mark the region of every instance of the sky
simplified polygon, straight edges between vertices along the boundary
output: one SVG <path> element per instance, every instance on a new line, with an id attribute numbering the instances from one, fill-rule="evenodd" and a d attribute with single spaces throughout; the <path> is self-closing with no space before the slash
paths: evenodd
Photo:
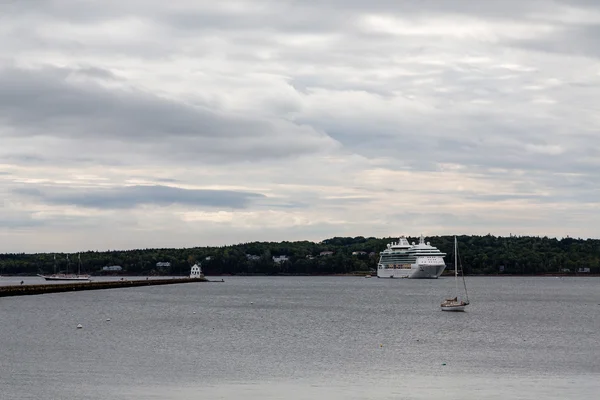
<path id="1" fill-rule="evenodd" d="M 390 0 L 241 0 L 233 1 L 177 0 L 0 0 L 0 252 L 44 252 L 225 245 L 252 241 L 321 240 L 335 236 L 401 236 L 471 234 L 600 237 L 600 2 L 593 0 L 424 0 L 417 2 Z"/>

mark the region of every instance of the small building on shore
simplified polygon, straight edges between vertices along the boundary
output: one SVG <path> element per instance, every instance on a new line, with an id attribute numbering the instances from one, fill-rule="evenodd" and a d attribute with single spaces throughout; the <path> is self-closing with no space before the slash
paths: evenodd
<path id="1" fill-rule="evenodd" d="M 112 265 L 114 266 L 104 266 L 102 269 L 102 271 L 107 272 L 120 272 L 124 269 L 122 267 L 117 265 Z"/>
<path id="2" fill-rule="evenodd" d="M 289 257 L 286 255 L 281 255 L 279 256 L 273 256 L 272 258 L 274 263 L 280 264 L 284 262 L 289 261 Z"/>
<path id="3" fill-rule="evenodd" d="M 190 275 L 189 277 L 193 279 L 198 278 L 203 278 L 204 276 L 200 265 L 196 263 L 191 268 Z"/>

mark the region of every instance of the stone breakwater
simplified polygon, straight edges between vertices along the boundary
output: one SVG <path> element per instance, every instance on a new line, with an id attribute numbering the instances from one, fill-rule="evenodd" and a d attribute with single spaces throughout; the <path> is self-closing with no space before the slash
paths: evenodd
<path id="1" fill-rule="evenodd" d="M 49 293 L 67 292 L 87 290 L 94 290 L 133 287 L 174 284 L 185 283 L 192 283 L 209 282 L 204 278 L 175 278 L 171 279 L 130 280 L 108 281 L 96 281 L 69 283 L 10 286 L 0 287 L 0 297 L 30 295 L 35 295 Z"/>

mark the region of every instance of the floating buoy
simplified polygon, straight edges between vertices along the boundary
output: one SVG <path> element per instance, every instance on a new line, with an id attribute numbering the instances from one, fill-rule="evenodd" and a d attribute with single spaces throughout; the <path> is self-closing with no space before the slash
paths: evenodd
<path id="1" fill-rule="evenodd" d="M 250 304 L 255 304 L 252 302 L 250 302 Z"/>
<path id="2" fill-rule="evenodd" d="M 77 327 L 77 329 L 80 329 L 84 327 L 80 324 L 78 324 Z"/>
<path id="3" fill-rule="evenodd" d="M 106 321 L 111 321 L 111 319 L 109 318 L 107 318 Z"/>
<path id="4" fill-rule="evenodd" d="M 446 363 L 442 363 L 442 366 L 446 366 Z"/>
<path id="5" fill-rule="evenodd" d="M 384 347 L 383 346 L 383 344 L 380 344 L 380 348 Z"/>
<path id="6" fill-rule="evenodd" d="M 194 312 L 193 310 L 193 314 L 196 314 L 195 310 Z"/>

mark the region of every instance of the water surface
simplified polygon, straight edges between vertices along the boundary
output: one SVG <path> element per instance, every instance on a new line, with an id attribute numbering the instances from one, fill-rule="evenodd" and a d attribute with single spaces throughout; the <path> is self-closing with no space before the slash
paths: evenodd
<path id="1" fill-rule="evenodd" d="M 0 391 L 2 399 L 266 399 L 271 398 L 308 399 L 538 399 L 591 399 L 600 391 L 600 278 L 467 278 L 471 303 L 466 313 L 446 313 L 439 311 L 439 304 L 454 288 L 452 277 L 435 280 L 391 280 L 344 277 L 226 277 L 224 283 L 197 283 L 0 298 Z"/>

